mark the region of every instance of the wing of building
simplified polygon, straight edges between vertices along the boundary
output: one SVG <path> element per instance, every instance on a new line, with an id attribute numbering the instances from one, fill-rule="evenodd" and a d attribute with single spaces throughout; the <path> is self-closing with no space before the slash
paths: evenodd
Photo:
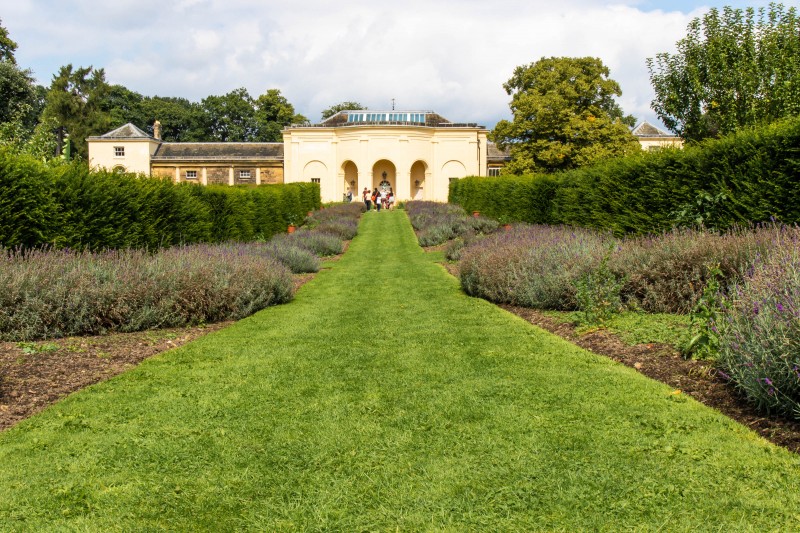
<path id="1" fill-rule="evenodd" d="M 642 149 L 647 150 L 669 147 L 681 148 L 683 145 L 683 141 L 681 137 L 664 131 L 654 126 L 646 121 L 642 121 L 631 130 L 632 134 L 639 140 Z"/>
<path id="2" fill-rule="evenodd" d="M 88 138 L 90 165 L 172 179 L 176 182 L 194 182 L 204 184 L 247 184 L 309 182 L 319 182 L 323 201 L 340 201 L 350 193 L 358 201 L 364 189 L 391 189 L 398 200 L 421 199 L 446 202 L 450 181 L 468 176 L 497 175 L 509 156 L 487 140 L 488 129 L 473 123 L 454 123 L 431 111 L 397 111 L 351 110 L 339 112 L 321 123 L 296 125 L 283 129 L 283 143 L 183 143 L 165 142 L 160 139 L 160 124 L 156 122 L 152 136 L 130 123 L 101 136 Z"/>

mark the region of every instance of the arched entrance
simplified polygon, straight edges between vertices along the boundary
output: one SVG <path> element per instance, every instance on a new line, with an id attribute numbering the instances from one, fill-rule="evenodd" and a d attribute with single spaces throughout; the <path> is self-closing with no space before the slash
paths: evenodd
<path id="1" fill-rule="evenodd" d="M 424 200 L 424 194 L 425 180 L 427 165 L 422 161 L 417 161 L 411 166 L 410 177 L 410 183 L 411 199 L 416 200 Z"/>
<path id="2" fill-rule="evenodd" d="M 396 169 L 394 164 L 390 160 L 379 160 L 373 167 L 373 189 L 377 188 L 386 192 L 391 191 L 396 191 Z"/>
<path id="3" fill-rule="evenodd" d="M 360 195 L 357 189 L 358 171 L 357 167 L 353 161 L 346 161 L 342 167 L 344 177 L 343 184 L 344 197 L 346 198 L 348 193 L 352 193 L 352 200 L 360 200 Z"/>

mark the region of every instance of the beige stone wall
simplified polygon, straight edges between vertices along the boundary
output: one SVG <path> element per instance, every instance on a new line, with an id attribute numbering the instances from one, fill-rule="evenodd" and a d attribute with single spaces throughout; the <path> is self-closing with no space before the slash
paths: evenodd
<path id="1" fill-rule="evenodd" d="M 270 167 L 261 167 L 261 184 L 284 184 L 284 175 L 282 163 L 280 166 Z"/>
<path id="2" fill-rule="evenodd" d="M 153 166 L 151 170 L 151 176 L 161 178 L 166 178 L 170 179 L 174 181 L 175 173 L 175 166 Z"/>
<path id="3" fill-rule="evenodd" d="M 145 139 L 132 140 L 114 139 L 93 139 L 88 141 L 89 167 L 94 168 L 104 168 L 110 170 L 119 168 L 127 172 L 141 173 L 150 176 L 150 158 L 158 147 L 159 143 Z M 115 147 L 123 148 L 125 154 L 117 157 Z"/>
<path id="4" fill-rule="evenodd" d="M 207 175 L 208 185 L 216 184 L 221 185 L 229 185 L 229 177 L 230 167 L 206 167 Z"/>
<path id="5" fill-rule="evenodd" d="M 331 128 L 291 128 L 284 131 L 284 170 L 286 183 L 319 180 L 323 201 L 340 201 L 356 175 L 356 199 L 365 187 L 371 190 L 377 186 L 384 171 L 399 201 L 422 197 L 427 200 L 446 201 L 450 178 L 458 179 L 471 175 L 486 175 L 487 163 L 487 131 L 479 128 L 434 128 L 417 126 L 372 125 L 361 127 Z"/>

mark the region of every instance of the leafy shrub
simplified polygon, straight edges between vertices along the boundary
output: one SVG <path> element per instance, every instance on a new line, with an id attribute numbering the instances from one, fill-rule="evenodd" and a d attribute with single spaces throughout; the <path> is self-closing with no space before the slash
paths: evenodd
<path id="1" fill-rule="evenodd" d="M 796 179 L 800 157 L 800 116 L 763 127 L 743 130 L 735 134 L 681 149 L 666 149 L 609 160 L 600 164 L 552 175 L 484 177 L 469 177 L 451 182 L 449 200 L 469 211 L 475 210 L 494 218 L 505 216 L 510 220 L 539 224 L 565 224 L 611 231 L 617 235 L 656 233 L 667 231 L 677 224 L 693 224 L 701 220 L 706 227 L 723 228 L 754 222 L 766 222 L 773 217 L 784 223 L 800 223 L 800 181 Z"/>
<path id="2" fill-rule="evenodd" d="M 291 234 L 285 234 L 276 236 L 272 242 L 279 244 L 287 243 L 307 250 L 321 257 L 336 255 L 343 253 L 344 247 L 342 240 L 336 235 L 317 231 L 299 230 Z"/>
<path id="3" fill-rule="evenodd" d="M 274 242 L 267 244 L 266 249 L 267 255 L 273 257 L 290 269 L 292 273 L 298 274 L 303 273 L 311 273 L 318 272 L 320 267 L 320 262 L 318 257 L 311 252 L 304 248 L 285 243 Z"/>
<path id="4" fill-rule="evenodd" d="M 576 283 L 585 274 L 597 268 L 608 246 L 609 236 L 590 231 L 560 226 L 527 226 L 519 225 L 508 231 L 499 232 L 478 240 L 463 250 L 459 267 L 462 287 L 470 295 L 486 298 L 491 301 L 544 309 L 573 310 L 577 309 Z"/>
<path id="5" fill-rule="evenodd" d="M 156 249 L 175 245 L 206 242 L 250 241 L 258 237 L 267 238 L 285 230 L 291 218 L 302 220 L 306 213 L 319 207 L 319 186 L 310 182 L 252 187 L 200 186 L 128 174 L 89 170 L 85 163 L 77 162 L 67 165 L 47 165 L 26 156 L 0 149 L 0 248 L 49 246 L 96 250 L 130 248 Z"/>
<path id="6" fill-rule="evenodd" d="M 636 236 L 621 240 L 618 252 L 611 257 L 609 267 L 618 276 L 627 278 L 622 290 L 623 300 L 629 305 L 652 313 L 675 313 L 688 314 L 695 306 L 708 280 L 709 266 L 717 265 L 721 272 L 721 281 L 724 286 L 736 279 L 759 254 L 765 253 L 779 227 L 771 225 L 748 229 L 737 228 L 721 234 L 707 230 L 689 229 L 674 230 L 657 236 Z"/>
<path id="7" fill-rule="evenodd" d="M 773 245 L 773 251 L 753 266 L 742 281 L 735 284 L 722 299 L 722 315 L 717 324 L 720 344 L 718 362 L 724 372 L 752 403 L 765 412 L 776 413 L 800 419 L 800 229 L 792 228 L 784 231 Z"/>
<path id="8" fill-rule="evenodd" d="M 609 255 L 605 255 L 596 269 L 585 273 L 575 282 L 576 298 L 578 308 L 582 313 L 584 323 L 592 325 L 604 323 L 624 309 L 620 294 L 624 280 L 617 278 L 608 266 Z"/>
<path id="9" fill-rule="evenodd" d="M 358 228 L 358 222 L 359 221 L 347 218 L 340 218 L 342 219 L 331 220 L 323 222 L 316 226 L 314 229 L 319 232 L 332 234 L 337 236 L 343 240 L 351 240 L 356 236 Z"/>
<path id="10" fill-rule="evenodd" d="M 442 244 L 454 238 L 468 234 L 487 234 L 496 230 L 498 226 L 497 221 L 482 217 L 470 217 L 459 207 L 454 205 L 423 201 L 412 201 L 407 203 L 407 212 L 413 228 L 417 231 L 420 246 L 434 246 Z"/>
<path id="11" fill-rule="evenodd" d="M 287 268 L 260 252 L 254 254 L 253 247 L 229 245 L 198 245 L 168 248 L 155 254 L 133 250 L 102 252 L 98 253 L 48 250 L 8 251 L 0 254 L 0 338 L 20 340 L 167 327 L 241 318 L 265 307 L 291 300 L 293 293 L 293 279 Z"/>

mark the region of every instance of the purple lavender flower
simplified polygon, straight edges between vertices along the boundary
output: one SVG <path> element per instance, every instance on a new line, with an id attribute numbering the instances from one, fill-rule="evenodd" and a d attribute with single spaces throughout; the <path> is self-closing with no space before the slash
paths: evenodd
<path id="1" fill-rule="evenodd" d="M 768 378 L 763 378 L 763 382 L 768 385 L 772 386 L 773 384 L 773 382 Z"/>

